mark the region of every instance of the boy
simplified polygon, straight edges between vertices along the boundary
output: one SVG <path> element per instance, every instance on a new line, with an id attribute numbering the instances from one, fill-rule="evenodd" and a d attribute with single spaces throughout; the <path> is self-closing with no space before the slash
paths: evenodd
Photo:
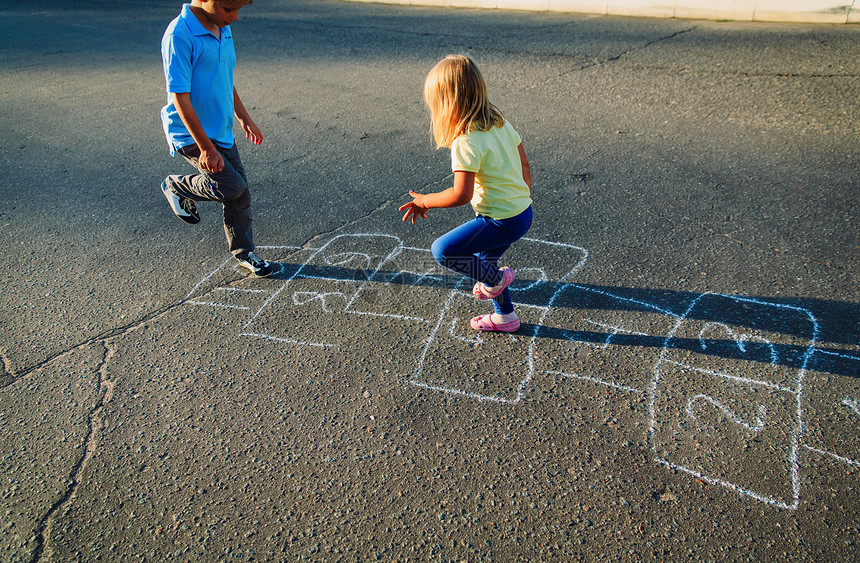
<path id="1" fill-rule="evenodd" d="M 241 162 L 232 129 L 234 114 L 248 138 L 255 144 L 262 144 L 263 136 L 243 105 L 233 84 L 233 72 L 236 61 L 230 24 L 238 19 L 238 10 L 254 0 L 195 0 L 183 6 L 181 14 L 170 23 L 163 37 L 161 48 L 169 102 L 160 112 L 172 157 L 177 151 L 200 172 L 193 175 L 170 175 L 162 183 L 161 188 L 175 215 L 187 223 L 195 224 L 199 222 L 195 201 L 217 201 L 222 203 L 224 227 L 230 250 L 239 263 L 256 276 L 265 277 L 278 270 L 277 265 L 263 260 L 254 251 L 250 211 L 251 199 L 244 168 Z"/>

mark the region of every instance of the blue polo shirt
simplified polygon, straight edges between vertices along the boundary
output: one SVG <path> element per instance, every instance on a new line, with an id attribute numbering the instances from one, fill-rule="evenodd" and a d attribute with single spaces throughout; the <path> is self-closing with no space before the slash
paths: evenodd
<path id="1" fill-rule="evenodd" d="M 171 155 L 179 148 L 189 145 L 195 142 L 179 115 L 169 94 L 176 93 L 190 93 L 191 103 L 208 137 L 225 148 L 231 147 L 235 141 L 233 133 L 234 108 L 233 99 L 233 73 L 236 62 L 232 33 L 229 26 L 220 29 L 220 39 L 204 27 L 190 9 L 190 4 L 185 4 L 179 16 L 170 23 L 162 39 L 161 48 L 169 102 L 160 112 Z"/>

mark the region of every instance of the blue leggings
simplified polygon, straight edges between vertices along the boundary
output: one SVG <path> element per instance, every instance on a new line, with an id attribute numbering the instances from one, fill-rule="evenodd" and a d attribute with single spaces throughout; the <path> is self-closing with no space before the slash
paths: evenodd
<path id="1" fill-rule="evenodd" d="M 520 214 L 511 218 L 500 220 L 480 216 L 452 230 L 435 240 L 431 247 L 434 258 L 442 266 L 483 283 L 489 287 L 497 285 L 503 280 L 497 264 L 500 257 L 513 243 L 525 235 L 532 223 L 532 210 L 531 206 Z M 507 314 L 513 312 L 513 306 L 508 288 L 492 301 L 496 314 Z"/>

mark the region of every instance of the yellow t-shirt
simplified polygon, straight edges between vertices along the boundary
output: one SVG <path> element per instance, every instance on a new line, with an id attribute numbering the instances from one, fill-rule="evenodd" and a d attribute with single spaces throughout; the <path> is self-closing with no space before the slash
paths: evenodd
<path id="1" fill-rule="evenodd" d="M 456 138 L 451 145 L 452 171 L 475 172 L 475 185 L 471 205 L 477 214 L 497 219 L 505 219 L 516 216 L 527 209 L 531 204 L 530 190 L 523 177 L 518 147 L 521 143 L 520 137 L 506 119 L 504 126 L 492 128 L 488 131 L 473 131 Z"/>

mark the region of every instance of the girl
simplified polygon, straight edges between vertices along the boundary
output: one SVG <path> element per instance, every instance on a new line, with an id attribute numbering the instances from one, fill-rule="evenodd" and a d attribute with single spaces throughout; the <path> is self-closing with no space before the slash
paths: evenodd
<path id="1" fill-rule="evenodd" d="M 466 56 L 449 55 L 431 70 L 425 81 L 424 98 L 431 114 L 431 132 L 438 148 L 445 147 L 451 149 L 454 186 L 441 192 L 425 194 L 409 191 L 414 200 L 400 207 L 405 213 L 402 220 L 426 218 L 427 209 L 458 207 L 470 202 L 476 214 L 476 218 L 436 239 L 431 248 L 434 257 L 440 265 L 476 280 L 473 293 L 477 299 L 492 299 L 495 312 L 473 318 L 470 325 L 476 330 L 514 332 L 520 328 L 520 322 L 514 310 L 508 287 L 514 281 L 514 271 L 507 267 L 497 268 L 498 260 L 511 244 L 525 235 L 532 223 L 530 167 L 520 137 L 495 106 L 489 102 L 485 82 L 475 63 Z"/>

